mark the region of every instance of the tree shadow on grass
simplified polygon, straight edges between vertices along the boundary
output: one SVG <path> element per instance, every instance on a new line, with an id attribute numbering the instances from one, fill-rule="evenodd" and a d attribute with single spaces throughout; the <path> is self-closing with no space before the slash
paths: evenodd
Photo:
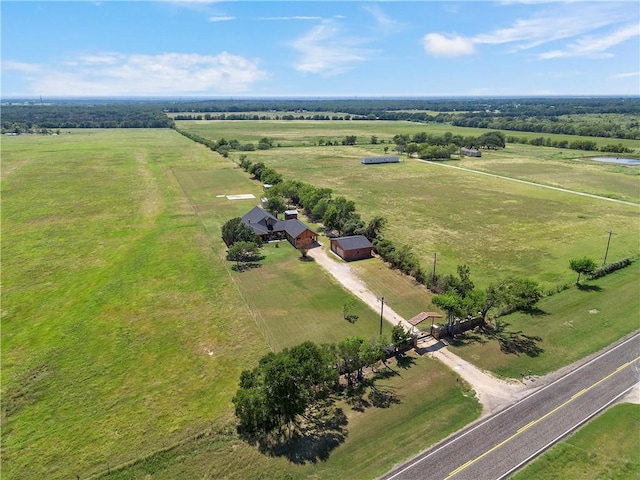
<path id="1" fill-rule="evenodd" d="M 603 291 L 601 287 L 597 285 L 578 284 L 577 287 L 580 291 L 584 291 L 588 292 L 593 291 L 598 292 Z"/>
<path id="2" fill-rule="evenodd" d="M 347 388 L 344 393 L 346 402 L 354 411 L 363 412 L 372 405 L 370 403 L 365 397 L 368 386 L 369 388 L 374 382 L 370 379 L 363 379 L 362 381 Z"/>
<path id="3" fill-rule="evenodd" d="M 458 335 L 449 342 L 455 347 L 459 347 L 472 344 L 486 344 L 487 342 L 486 336 L 480 334 L 474 330 L 470 330 Z"/>
<path id="4" fill-rule="evenodd" d="M 550 314 L 536 306 L 534 306 L 530 308 L 522 311 L 525 314 L 532 316 L 546 316 Z"/>
<path id="5" fill-rule="evenodd" d="M 298 259 L 299 261 L 308 263 L 315 262 L 315 260 L 313 257 L 309 256 L 300 256 Z"/>
<path id="6" fill-rule="evenodd" d="M 407 369 L 414 365 L 415 363 L 415 358 L 412 357 L 407 355 L 402 354 L 398 354 L 397 356 L 396 354 L 396 362 L 398 367 L 403 369 Z"/>
<path id="7" fill-rule="evenodd" d="M 319 461 L 326 461 L 333 450 L 344 442 L 348 433 L 345 427 L 348 423 L 347 418 L 342 409 L 334 407 L 330 402 L 324 402 L 307 412 L 304 418 L 286 433 L 273 434 L 257 437 L 245 438 L 249 443 L 257 444 L 262 453 L 270 456 L 287 458 L 291 462 L 295 464 L 317 463 Z"/>
<path id="8" fill-rule="evenodd" d="M 539 345 L 543 338 L 536 336 L 523 335 L 522 331 L 507 331 L 506 329 L 510 324 L 505 322 L 501 322 L 492 327 L 485 327 L 485 334 L 488 338 L 495 339 L 499 342 L 500 350 L 506 354 L 513 354 L 517 355 L 524 354 L 530 357 L 536 357 L 545 351 Z"/>
<path id="9" fill-rule="evenodd" d="M 374 385 L 372 385 L 368 396 L 371 403 L 374 407 L 381 408 L 387 408 L 391 406 L 391 404 L 399 404 L 400 400 L 391 388 L 387 387 L 377 387 Z"/>

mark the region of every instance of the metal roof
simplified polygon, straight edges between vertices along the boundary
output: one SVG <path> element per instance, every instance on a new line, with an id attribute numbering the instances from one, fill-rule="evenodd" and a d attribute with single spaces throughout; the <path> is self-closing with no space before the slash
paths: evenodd
<path id="1" fill-rule="evenodd" d="M 372 243 L 363 235 L 355 235 L 351 236 L 334 238 L 331 240 L 336 242 L 345 250 L 352 250 L 357 249 L 368 248 L 373 247 Z"/>

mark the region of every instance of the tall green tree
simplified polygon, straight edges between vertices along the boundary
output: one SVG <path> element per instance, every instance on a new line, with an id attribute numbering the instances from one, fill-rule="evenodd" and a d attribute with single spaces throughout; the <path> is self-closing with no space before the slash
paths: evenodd
<path id="1" fill-rule="evenodd" d="M 391 341 L 395 347 L 400 348 L 404 347 L 409 345 L 411 341 L 411 333 L 403 327 L 400 322 L 392 327 L 391 336 Z"/>
<path id="2" fill-rule="evenodd" d="M 345 198 L 344 196 L 339 196 L 331 201 L 323 217 L 323 223 L 327 228 L 342 231 L 344 225 L 355 213 L 356 207 L 354 202 Z"/>
<path id="3" fill-rule="evenodd" d="M 265 209 L 276 217 L 287 209 L 283 199 L 279 196 L 273 195 L 268 195 L 267 201 L 265 205 Z"/>
<path id="4" fill-rule="evenodd" d="M 228 249 L 227 260 L 235 261 L 238 269 L 240 269 L 242 263 L 254 262 L 258 260 L 259 256 L 259 246 L 254 242 L 237 241 Z"/>
<path id="5" fill-rule="evenodd" d="M 382 216 L 378 215 L 373 217 L 362 232 L 363 235 L 373 243 L 377 239 L 382 238 L 382 233 L 384 229 L 388 222 L 386 218 Z"/>
<path id="6" fill-rule="evenodd" d="M 580 279 L 581 274 L 588 274 L 593 272 L 597 267 L 596 262 L 591 258 L 585 256 L 580 258 L 570 259 L 570 268 L 578 274 L 576 285 L 579 285 Z"/>
<path id="7" fill-rule="evenodd" d="M 221 228 L 222 237 L 225 243 L 229 246 L 238 241 L 252 242 L 261 245 L 262 241 L 253 231 L 250 227 L 242 223 L 242 219 L 238 216 L 227 221 Z"/>

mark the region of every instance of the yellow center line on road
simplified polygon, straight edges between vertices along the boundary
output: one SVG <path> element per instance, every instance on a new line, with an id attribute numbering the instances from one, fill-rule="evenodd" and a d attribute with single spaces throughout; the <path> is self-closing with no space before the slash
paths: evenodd
<path id="1" fill-rule="evenodd" d="M 468 461 L 450 473 L 444 480 L 448 480 L 489 454 L 496 450 L 516 437 L 526 430 L 540 422 L 573 401 L 577 398 L 605 381 L 629 366 L 633 363 L 640 359 L 640 355 L 634 359 L 621 365 L 613 372 L 609 374 L 590 386 L 573 395 L 571 398 L 539 418 L 518 429 L 515 434 L 512 435 L 477 457 Z"/>

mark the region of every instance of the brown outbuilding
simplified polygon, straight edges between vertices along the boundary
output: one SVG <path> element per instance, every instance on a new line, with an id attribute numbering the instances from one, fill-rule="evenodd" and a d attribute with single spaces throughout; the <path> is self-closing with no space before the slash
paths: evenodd
<path id="1" fill-rule="evenodd" d="M 333 238 L 330 241 L 330 250 L 346 261 L 351 261 L 369 258 L 372 256 L 372 251 L 373 245 L 363 234 L 343 237 Z"/>

